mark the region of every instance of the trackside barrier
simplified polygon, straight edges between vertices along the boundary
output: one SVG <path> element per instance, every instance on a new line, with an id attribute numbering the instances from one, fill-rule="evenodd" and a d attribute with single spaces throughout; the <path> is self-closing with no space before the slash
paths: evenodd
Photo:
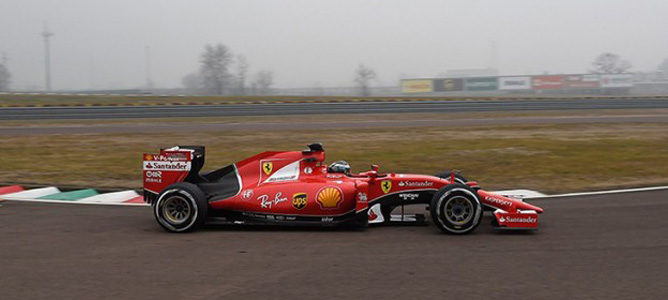
<path id="1" fill-rule="evenodd" d="M 22 104 L 10 103 L 0 104 L 0 108 L 18 108 L 41 107 L 86 107 L 109 106 L 170 106 L 193 105 L 228 105 L 251 104 L 265 104 L 272 103 L 279 104 L 320 103 L 341 103 L 364 102 L 398 102 L 431 101 L 502 101 L 513 100 L 517 101 L 554 100 L 562 100 L 566 99 L 577 100 L 608 99 L 627 99 L 631 97 L 635 99 L 668 99 L 668 95 L 646 96 L 632 95 L 616 96 L 612 95 L 608 96 L 597 95 L 587 96 L 516 96 L 512 97 L 506 96 L 455 97 L 423 97 L 419 98 L 411 97 L 393 97 L 361 98 L 349 97 L 342 99 L 338 98 L 328 99 L 305 99 L 283 100 L 258 100 L 236 101 L 207 101 L 203 102 L 185 101 L 178 100 L 172 101 L 159 100 L 162 97 L 167 97 L 158 95 L 150 96 L 146 96 L 142 95 L 141 97 L 154 97 L 158 100 L 150 102 L 120 102 L 116 103 L 110 102 L 74 103 L 50 104 Z M 181 96 L 168 96 L 176 98 Z M 13 95 L 21 95 L 19 94 L 10 94 Z"/>

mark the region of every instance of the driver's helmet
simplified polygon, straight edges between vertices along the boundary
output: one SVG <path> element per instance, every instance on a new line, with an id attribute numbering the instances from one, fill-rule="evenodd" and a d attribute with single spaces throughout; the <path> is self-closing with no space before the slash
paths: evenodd
<path id="1" fill-rule="evenodd" d="M 341 160 L 342 161 L 338 161 L 331 163 L 328 167 L 328 173 L 342 173 L 348 175 L 350 174 L 351 169 L 349 164 L 345 161 Z"/>

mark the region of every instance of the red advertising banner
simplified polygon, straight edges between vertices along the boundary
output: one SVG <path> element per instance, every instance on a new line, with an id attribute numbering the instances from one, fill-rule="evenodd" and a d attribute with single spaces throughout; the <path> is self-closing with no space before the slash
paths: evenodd
<path id="1" fill-rule="evenodd" d="M 583 74 L 581 75 L 566 75 L 564 83 L 565 87 L 571 89 L 582 89 L 595 88 L 599 88 L 599 83 L 600 79 L 598 74 Z"/>
<path id="2" fill-rule="evenodd" d="M 532 76 L 532 85 L 533 89 L 560 89 L 564 87 L 564 76 L 560 75 L 544 75 L 540 76 Z"/>

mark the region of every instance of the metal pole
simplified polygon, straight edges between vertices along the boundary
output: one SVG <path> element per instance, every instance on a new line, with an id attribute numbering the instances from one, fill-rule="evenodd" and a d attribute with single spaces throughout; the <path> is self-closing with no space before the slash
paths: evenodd
<path id="1" fill-rule="evenodd" d="M 490 69 L 492 69 L 497 73 L 493 75 L 499 75 L 498 64 L 497 44 L 495 40 L 492 40 L 490 44 Z"/>
<path id="2" fill-rule="evenodd" d="M 45 53 L 45 83 L 46 91 L 51 91 L 51 81 L 50 60 L 50 42 L 49 40 L 52 35 L 53 37 L 53 33 L 49 32 L 47 28 L 46 23 L 44 26 L 44 30 L 41 34 L 44 39 Z"/>
<path id="3" fill-rule="evenodd" d="M 145 50 L 145 63 L 146 89 L 152 89 L 153 85 L 152 80 L 151 82 L 150 57 L 150 47 L 146 45 Z"/>

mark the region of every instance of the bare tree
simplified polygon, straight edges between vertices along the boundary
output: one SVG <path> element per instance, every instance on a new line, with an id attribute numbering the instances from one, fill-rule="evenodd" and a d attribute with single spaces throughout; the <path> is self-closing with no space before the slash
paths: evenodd
<path id="1" fill-rule="evenodd" d="M 611 53 L 602 53 L 596 58 L 592 64 L 593 66 L 593 70 L 590 70 L 594 73 L 604 74 L 623 73 L 627 72 L 631 67 L 631 65 L 629 61 L 621 59 L 618 55 Z"/>
<path id="2" fill-rule="evenodd" d="M 362 96 L 366 97 L 370 95 L 370 81 L 376 78 L 376 74 L 374 70 L 362 64 L 360 64 L 355 72 L 356 76 L 355 81 L 357 85 L 360 89 Z"/>
<path id="3" fill-rule="evenodd" d="M 229 67 L 232 60 L 232 53 L 227 47 L 221 44 L 215 45 L 207 45 L 200 59 L 200 75 L 202 79 L 202 83 L 207 92 L 222 95 L 229 84 L 230 80 Z"/>
<path id="4" fill-rule="evenodd" d="M 662 78 L 668 78 L 668 58 L 667 58 L 663 60 L 663 61 L 657 68 L 657 70 Z"/>
<path id="5" fill-rule="evenodd" d="M 5 65 L 6 64 L 0 63 L 0 91 L 7 91 L 9 88 L 10 81 L 11 75 Z"/>
<path id="6" fill-rule="evenodd" d="M 200 91 L 203 85 L 203 81 L 201 77 L 198 73 L 194 72 L 196 73 L 192 73 L 185 75 L 182 79 L 182 83 L 185 88 L 189 93 L 196 92 Z"/>
<path id="7" fill-rule="evenodd" d="M 238 55 L 236 63 L 236 75 L 237 89 L 238 89 L 237 93 L 241 95 L 246 95 L 246 82 L 248 70 L 250 66 L 245 56 L 243 55 Z"/>
<path id="8" fill-rule="evenodd" d="M 274 75 L 272 71 L 262 70 L 256 74 L 255 79 L 253 83 L 253 89 L 257 91 L 260 94 L 264 95 L 269 93 L 270 88 L 273 84 L 273 79 Z"/>

